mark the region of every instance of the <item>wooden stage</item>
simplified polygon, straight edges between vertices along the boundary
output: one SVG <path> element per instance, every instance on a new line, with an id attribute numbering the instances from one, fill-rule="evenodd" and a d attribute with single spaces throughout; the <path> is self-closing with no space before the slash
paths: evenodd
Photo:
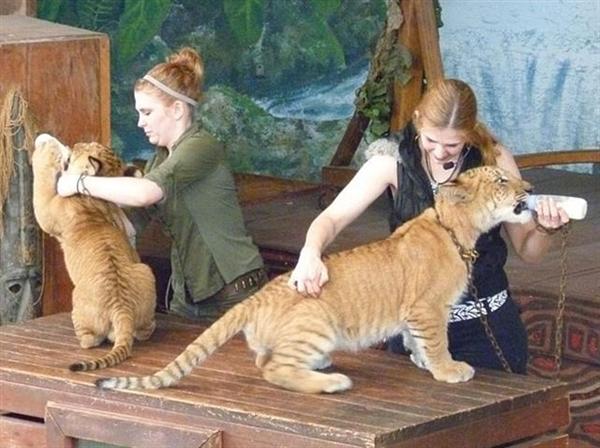
<path id="1" fill-rule="evenodd" d="M 507 267 L 515 297 L 520 301 L 530 338 L 530 375 L 524 377 L 479 369 L 473 381 L 455 386 L 434 381 L 428 372 L 417 369 L 405 358 L 377 350 L 334 356 L 335 369 L 351 376 L 356 386 L 345 394 L 308 396 L 279 389 L 262 380 L 244 343 L 238 336 L 175 388 L 147 393 L 99 391 L 92 386 L 96 377 L 117 374 L 148 374 L 174 358 L 201 330 L 201 326 L 159 314 L 159 327 L 151 341 L 135 344 L 133 357 L 116 368 L 97 373 L 70 373 L 66 367 L 73 361 L 106 352 L 107 346 L 92 350 L 79 350 L 68 314 L 63 313 L 34 320 L 21 325 L 0 327 L 0 411 L 0 440 L 9 441 L 7 447 L 71 447 L 75 438 L 103 441 L 122 446 L 167 447 L 358 447 L 442 447 L 543 446 L 547 447 L 596 445 L 600 394 L 598 388 L 600 357 L 598 346 L 600 254 L 600 194 L 599 177 L 545 169 L 526 170 L 523 175 L 536 186 L 536 192 L 582 196 L 589 201 L 588 218 L 574 223 L 569 239 L 568 278 L 563 363 L 559 381 L 538 376 L 556 377 L 551 368 L 552 342 L 560 268 L 558 243 L 544 263 L 524 266 L 512 254 Z M 246 223 L 273 274 L 293 267 L 309 223 L 319 212 L 319 199 L 324 189 L 313 184 L 275 185 L 271 198 L 263 199 L 269 188 L 259 193 L 263 200 L 254 200 L 248 183 L 261 181 L 250 176 L 242 190 Z M 340 235 L 330 251 L 337 251 L 388 235 L 386 203 L 383 198 Z M 153 234 L 142 242 L 142 254 L 168 264 L 167 243 Z"/>
<path id="2" fill-rule="evenodd" d="M 334 447 L 490 447 L 540 435 L 564 426 L 569 422 L 567 390 L 565 384 L 529 376 L 516 376 L 494 371 L 478 370 L 473 381 L 454 385 L 436 382 L 429 373 L 414 366 L 407 359 L 379 350 L 333 356 L 335 370 L 350 375 L 355 387 L 349 392 L 332 395 L 305 395 L 276 388 L 262 379 L 243 340 L 239 336 L 228 343 L 175 388 L 146 392 L 98 391 L 93 384 L 95 379 L 104 375 L 147 374 L 171 361 L 203 328 L 176 318 L 160 315 L 158 328 L 151 341 L 135 344 L 132 358 L 115 368 L 93 373 L 71 373 L 66 366 L 79 359 L 89 359 L 106 351 L 107 346 L 90 350 L 79 349 L 69 315 L 64 313 L 29 321 L 25 324 L 0 327 L 0 409 L 11 414 L 0 417 L 3 446 L 70 447 L 73 439 L 96 440 L 121 446 L 168 447 L 231 447 L 246 448 L 275 447 L 321 448 Z M 518 446 L 567 446 L 566 436 L 547 435 L 541 438 L 531 439 Z M 10 445 L 19 434 L 28 434 L 30 445 Z M 28 420 L 16 419 L 28 415 Z"/>

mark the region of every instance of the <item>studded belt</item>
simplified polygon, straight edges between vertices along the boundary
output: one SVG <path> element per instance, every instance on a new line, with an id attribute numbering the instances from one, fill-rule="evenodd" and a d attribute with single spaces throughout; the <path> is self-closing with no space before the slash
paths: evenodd
<path id="1" fill-rule="evenodd" d="M 256 289 L 264 285 L 268 279 L 265 271 L 262 267 L 248 272 L 240 276 L 230 283 L 225 285 L 218 293 L 213 296 L 216 298 L 224 298 L 243 292 Z"/>

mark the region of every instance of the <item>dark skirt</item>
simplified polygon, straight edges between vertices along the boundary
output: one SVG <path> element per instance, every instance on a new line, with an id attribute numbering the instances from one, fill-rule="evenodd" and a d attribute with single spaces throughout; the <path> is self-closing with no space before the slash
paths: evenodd
<path id="1" fill-rule="evenodd" d="M 449 350 L 454 360 L 466 362 L 475 367 L 503 370 L 500 360 L 486 334 L 482 322 L 477 318 L 450 323 L 448 330 L 449 340 Z M 500 346 L 505 357 L 514 373 L 526 374 L 528 355 L 528 347 L 527 334 L 521 319 L 519 310 L 510 296 L 505 303 L 497 310 L 488 314 L 488 321 L 494 335 Z M 404 348 L 401 335 L 388 340 L 388 350 L 395 353 L 408 354 Z"/>

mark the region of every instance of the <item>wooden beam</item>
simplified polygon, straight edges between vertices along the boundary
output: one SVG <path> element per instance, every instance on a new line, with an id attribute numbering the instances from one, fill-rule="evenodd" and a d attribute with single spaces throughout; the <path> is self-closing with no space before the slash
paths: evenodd
<path id="1" fill-rule="evenodd" d="M 600 149 L 588 149 L 584 150 L 573 150 L 547 151 L 535 153 L 523 154 L 519 154 L 514 156 L 519 168 L 523 169 L 553 165 L 581 164 L 586 163 L 600 164 Z M 356 172 L 355 168 L 347 166 L 327 166 L 322 168 L 322 182 L 327 185 L 342 188 L 350 181 Z"/>
<path id="2" fill-rule="evenodd" d="M 322 168 L 321 176 L 323 184 L 330 186 L 343 188 L 352 178 L 355 174 L 357 170 L 355 168 L 348 166 L 326 166 Z"/>
<path id="3" fill-rule="evenodd" d="M 404 85 L 397 83 L 393 86 L 394 92 L 394 98 L 392 106 L 392 117 L 390 121 L 391 131 L 396 131 L 404 127 L 409 120 L 422 94 L 423 84 L 424 79 L 435 81 L 443 77 L 443 72 L 433 0 L 403 0 L 400 4 L 404 21 L 401 26 L 398 36 L 399 41 L 410 53 L 412 57 L 412 63 L 409 70 L 410 80 Z M 340 166 L 349 165 L 368 125 L 369 119 L 358 112 L 355 112 L 337 149 L 331 161 L 329 166 Z"/>
<path id="4" fill-rule="evenodd" d="M 398 82 L 394 86 L 394 98 L 392 110 L 391 127 L 392 132 L 402 129 L 410 119 L 413 112 L 422 94 L 424 70 L 421 55 L 420 42 L 417 18 L 416 17 L 417 4 L 421 0 L 404 0 L 400 3 L 404 21 L 399 33 L 399 42 L 410 52 L 412 59 L 411 67 L 409 71 L 410 75 L 410 80 L 404 85 Z"/>
<path id="5" fill-rule="evenodd" d="M 515 155 L 515 159 L 519 168 L 527 168 L 554 165 L 589 163 L 600 164 L 600 149 L 590 149 L 588 150 L 572 150 L 550 151 L 527 154 L 521 154 Z"/>
<path id="6" fill-rule="evenodd" d="M 423 66 L 425 79 L 430 83 L 444 79 L 443 66 L 439 43 L 439 36 L 435 14 L 433 0 L 420 0 L 415 2 L 415 13 L 417 24 L 417 28 L 419 36 L 420 50 Z"/>
<path id="7" fill-rule="evenodd" d="M 369 119 L 361 113 L 357 111 L 355 111 L 341 140 L 334 155 L 330 161 L 330 165 L 335 166 L 349 165 L 360 142 L 369 123 Z"/>
<path id="8" fill-rule="evenodd" d="M 391 121 L 391 128 L 393 132 L 403 128 L 410 121 L 412 114 L 422 95 L 425 81 L 434 82 L 443 78 L 443 68 L 439 43 L 439 38 L 434 9 L 433 0 L 404 0 L 401 4 L 404 20 L 399 36 L 400 43 L 407 48 L 412 57 L 412 63 L 410 71 L 411 79 L 405 85 L 397 84 L 395 86 L 393 113 Z"/>

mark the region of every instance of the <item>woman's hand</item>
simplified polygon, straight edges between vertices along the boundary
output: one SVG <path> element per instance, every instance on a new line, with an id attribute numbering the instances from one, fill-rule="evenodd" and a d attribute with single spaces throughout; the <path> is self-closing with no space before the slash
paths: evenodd
<path id="1" fill-rule="evenodd" d="M 65 197 L 71 196 L 78 193 L 77 188 L 78 181 L 80 176 L 76 174 L 69 174 L 63 172 L 58 179 L 56 187 L 58 195 Z"/>
<path id="2" fill-rule="evenodd" d="M 538 198 L 535 211 L 537 215 L 536 219 L 538 224 L 544 229 L 551 233 L 551 232 L 555 231 L 570 221 L 566 212 L 554 201 L 552 197 L 542 195 Z"/>
<path id="3" fill-rule="evenodd" d="M 288 286 L 304 295 L 309 295 L 316 298 L 321 292 L 321 287 L 329 280 L 327 268 L 321 259 L 320 253 L 316 250 L 305 247 L 301 250 L 298 262 L 289 279 Z"/>

